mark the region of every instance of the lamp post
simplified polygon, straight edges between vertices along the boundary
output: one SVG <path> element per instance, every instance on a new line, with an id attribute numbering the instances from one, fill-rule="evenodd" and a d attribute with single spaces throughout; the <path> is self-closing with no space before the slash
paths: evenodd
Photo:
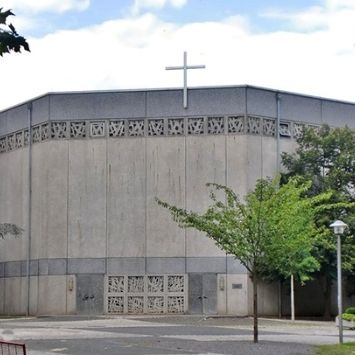
<path id="1" fill-rule="evenodd" d="M 330 227 L 333 228 L 334 232 L 337 237 L 337 282 L 338 304 L 338 314 L 339 336 L 339 343 L 343 343 L 343 335 L 342 312 L 342 272 L 341 267 L 342 269 L 341 262 L 341 240 L 340 238 L 344 231 L 347 226 L 342 220 L 337 220 L 331 224 Z"/>

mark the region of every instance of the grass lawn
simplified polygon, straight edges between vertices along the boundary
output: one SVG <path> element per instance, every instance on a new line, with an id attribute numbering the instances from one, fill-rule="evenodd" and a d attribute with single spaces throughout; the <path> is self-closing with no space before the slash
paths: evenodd
<path id="1" fill-rule="evenodd" d="M 347 343 L 340 345 L 341 344 L 333 345 L 324 345 L 316 347 L 314 354 L 317 355 L 355 355 L 355 342 L 350 342 L 352 343 Z"/>

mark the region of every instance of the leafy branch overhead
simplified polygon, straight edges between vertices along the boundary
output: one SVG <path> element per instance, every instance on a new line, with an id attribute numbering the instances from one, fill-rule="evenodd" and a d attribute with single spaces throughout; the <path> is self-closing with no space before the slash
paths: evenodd
<path id="1" fill-rule="evenodd" d="M 3 56 L 4 53 L 9 53 L 12 51 L 17 52 L 21 52 L 21 48 L 27 51 L 30 51 L 29 45 L 24 37 L 18 34 L 15 28 L 11 23 L 7 25 L 7 20 L 9 16 L 14 16 L 14 14 L 11 10 L 3 11 L 3 8 L 0 8 L 0 56 Z"/>

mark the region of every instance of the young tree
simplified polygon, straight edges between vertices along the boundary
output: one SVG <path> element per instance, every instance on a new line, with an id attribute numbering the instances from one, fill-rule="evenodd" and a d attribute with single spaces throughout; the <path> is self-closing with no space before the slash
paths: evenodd
<path id="1" fill-rule="evenodd" d="M 258 341 L 258 324 L 257 293 L 258 281 L 276 270 L 285 275 L 296 274 L 303 278 L 317 267 L 317 263 L 311 256 L 313 241 L 312 237 L 316 231 L 313 221 L 314 215 L 319 206 L 326 203 L 331 197 L 330 193 L 311 198 L 301 197 L 310 186 L 310 182 L 299 184 L 297 180 L 293 180 L 279 189 L 279 181 L 259 180 L 254 190 L 248 193 L 243 203 L 230 188 L 216 184 L 206 184 L 212 188 L 210 194 L 212 204 L 205 213 L 201 214 L 176 207 L 157 199 L 158 204 L 170 210 L 174 220 L 182 227 L 194 228 L 202 232 L 215 241 L 216 245 L 240 261 L 249 272 L 253 286 L 254 343 Z M 218 200 L 214 190 L 219 190 L 225 193 L 225 201 Z"/>
<path id="2" fill-rule="evenodd" d="M 340 218 L 348 224 L 347 234 L 342 237 L 342 268 L 349 273 L 355 274 L 355 215 L 354 211 L 355 193 L 355 131 L 348 128 L 340 128 L 332 129 L 325 124 L 318 132 L 312 129 L 305 129 L 302 136 L 298 140 L 298 148 L 294 154 L 283 153 L 282 161 L 287 170 L 283 177 L 283 181 L 287 181 L 290 177 L 299 176 L 312 181 L 312 185 L 307 195 L 314 196 L 324 191 L 333 190 L 332 202 L 338 203 L 338 208 L 320 211 L 317 215 L 316 220 L 317 226 L 322 229 L 316 240 L 314 255 L 321 265 L 319 275 L 325 301 L 324 318 L 329 319 L 331 315 L 331 290 L 333 282 L 336 278 L 336 239 L 329 226 L 333 221 Z"/>
<path id="3" fill-rule="evenodd" d="M 24 37 L 20 36 L 16 31 L 15 27 L 11 23 L 7 25 L 7 20 L 9 16 L 14 16 L 11 10 L 3 11 L 3 8 L 0 8 L 0 56 L 3 56 L 4 53 L 9 53 L 12 51 L 17 52 L 21 52 L 22 47 L 25 51 L 30 51 L 29 45 Z"/>

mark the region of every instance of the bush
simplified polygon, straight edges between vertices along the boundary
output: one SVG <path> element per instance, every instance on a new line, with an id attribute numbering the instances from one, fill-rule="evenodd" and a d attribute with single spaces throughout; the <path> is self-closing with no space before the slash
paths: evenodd
<path id="1" fill-rule="evenodd" d="M 348 321 L 355 321 L 355 314 L 345 313 L 342 314 L 342 319 Z"/>
<path id="2" fill-rule="evenodd" d="M 344 313 L 348 314 L 352 314 L 355 315 L 355 307 L 350 307 L 346 309 Z"/>

